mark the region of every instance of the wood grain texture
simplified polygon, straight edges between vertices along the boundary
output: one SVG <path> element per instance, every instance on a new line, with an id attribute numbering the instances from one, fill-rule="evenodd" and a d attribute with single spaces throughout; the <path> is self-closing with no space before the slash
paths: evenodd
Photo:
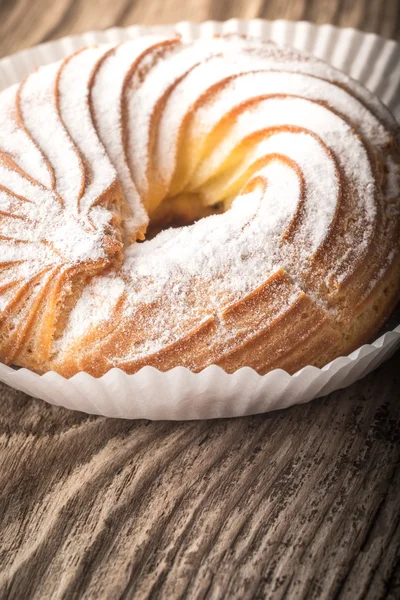
<path id="1" fill-rule="evenodd" d="M 317 23 L 331 23 L 345 27 L 350 26 L 378 33 L 387 37 L 400 40 L 400 0 L 59 0 L 55 2 L 49 0 L 0 0 L 0 57 L 38 43 L 73 33 L 81 33 L 89 30 L 107 28 L 115 25 L 124 26 L 137 23 L 143 24 L 172 23 L 182 20 L 202 21 L 208 19 L 224 20 L 230 18 L 252 18 L 308 20 Z"/>
<path id="2" fill-rule="evenodd" d="M 12 599 L 217 598 L 361 599 L 400 598 L 400 354 L 354 386 L 314 402 L 269 415 L 212 422 L 165 423 L 131 422 L 92 417 L 50 406 L 0 385 L 0 597 Z M 61 36 L 116 25 L 164 23 L 185 19 L 193 20 L 260 17 L 301 19 L 357 27 L 400 40 L 400 0 L 70 0 L 0 0 L 0 55 L 5 55 L 36 43 Z"/>

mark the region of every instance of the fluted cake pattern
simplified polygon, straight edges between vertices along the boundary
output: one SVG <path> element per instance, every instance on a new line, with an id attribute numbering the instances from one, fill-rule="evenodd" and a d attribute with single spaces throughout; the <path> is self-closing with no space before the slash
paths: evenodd
<path id="1" fill-rule="evenodd" d="M 52 369 L 68 377 L 81 370 L 100 376 L 115 365 L 131 373 L 148 364 L 164 371 L 182 364 L 195 372 L 215 363 L 230 373 L 247 364 L 262 374 L 277 367 L 293 372 L 308 364 L 320 366 L 360 345 L 378 330 L 399 297 L 399 154 L 398 125 L 379 101 L 353 80 L 310 56 L 255 39 L 227 36 L 188 43 L 176 35 L 147 35 L 124 43 L 84 48 L 56 64 L 43 67 L 0 95 L 0 310 L 0 358 L 5 362 L 25 366 L 41 373 Z M 186 226 L 167 229 L 150 239 L 148 235 L 175 223 Z"/>

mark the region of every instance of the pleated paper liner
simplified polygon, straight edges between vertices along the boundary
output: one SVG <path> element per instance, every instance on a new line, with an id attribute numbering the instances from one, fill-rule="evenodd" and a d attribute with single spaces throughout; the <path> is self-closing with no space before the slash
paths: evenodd
<path id="1" fill-rule="evenodd" d="M 80 373 L 67 380 L 53 371 L 41 376 L 26 369 L 16 369 L 0 364 L 0 380 L 13 387 L 55 405 L 111 417 L 184 420 L 239 416 L 270 411 L 305 402 L 349 385 L 377 367 L 400 347 L 400 314 L 398 309 L 377 340 L 361 347 L 347 357 L 339 357 L 321 369 L 309 365 L 292 376 L 282 370 L 275 370 L 262 377 L 246 366 L 233 374 L 227 374 L 214 364 L 197 375 L 180 366 L 164 374 L 151 367 L 145 367 L 132 376 L 113 368 L 101 378 L 96 379 L 86 373 Z M 232 20 L 223 23 L 207 22 L 198 24 L 185 22 L 169 26 L 114 28 L 101 32 L 91 32 L 40 45 L 0 60 L 0 90 L 19 81 L 36 67 L 55 61 L 88 44 L 121 41 L 145 34 L 176 30 L 189 39 L 211 37 L 216 33 L 236 32 L 260 37 L 308 51 L 347 73 L 378 95 L 400 121 L 400 45 L 376 35 L 327 25 L 318 26 L 305 22 L 257 20 L 248 21 Z"/>

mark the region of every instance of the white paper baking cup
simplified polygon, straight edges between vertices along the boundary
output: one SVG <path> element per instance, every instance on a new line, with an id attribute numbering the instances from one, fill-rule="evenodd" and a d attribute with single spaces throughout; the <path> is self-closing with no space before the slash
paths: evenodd
<path id="1" fill-rule="evenodd" d="M 80 373 L 67 380 L 53 371 L 41 376 L 26 369 L 17 370 L 0 364 L 0 380 L 13 387 L 55 405 L 111 417 L 184 420 L 239 416 L 270 411 L 305 402 L 349 385 L 377 367 L 400 347 L 400 325 L 382 334 L 374 343 L 364 345 L 348 356 L 338 358 L 321 369 L 309 365 L 292 376 L 282 370 L 275 370 L 262 377 L 246 366 L 233 374 L 227 374 L 217 366 L 211 366 L 196 375 L 181 366 L 163 374 L 152 367 L 145 367 L 132 376 L 118 369 L 113 369 L 97 380 L 86 373 Z M 349 28 L 343 29 L 328 25 L 319 26 L 304 22 L 257 20 L 230 20 L 223 23 L 209 22 L 198 24 L 185 22 L 170 26 L 114 28 L 101 32 L 91 32 L 40 45 L 0 60 L 0 90 L 20 80 L 37 66 L 55 61 L 88 44 L 121 41 L 147 33 L 157 33 L 174 30 L 189 38 L 210 37 L 217 33 L 236 32 L 257 36 L 308 51 L 347 73 L 378 95 L 400 122 L 400 44 L 373 34 L 366 34 Z M 399 322 L 400 316 L 398 312 L 393 325 Z"/>

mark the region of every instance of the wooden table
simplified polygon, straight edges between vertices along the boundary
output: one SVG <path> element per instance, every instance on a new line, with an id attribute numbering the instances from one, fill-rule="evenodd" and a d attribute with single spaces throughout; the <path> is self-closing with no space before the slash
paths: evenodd
<path id="1" fill-rule="evenodd" d="M 168 423 L 132 422 L 91 417 L 49 406 L 1 385 L 0 390 L 0 597 L 17 599 L 40 598 L 214 598 L 347 598 L 400 598 L 400 357 L 399 353 L 377 371 L 346 390 L 314 402 L 270 415 L 211 422 Z M 173 22 L 182 19 L 252 17 L 305 19 L 356 27 L 400 39 L 400 0 L 332 0 L 328 1 L 284 0 L 96 0 L 0 0 L 0 56 L 61 35 L 119 24 Z"/>

